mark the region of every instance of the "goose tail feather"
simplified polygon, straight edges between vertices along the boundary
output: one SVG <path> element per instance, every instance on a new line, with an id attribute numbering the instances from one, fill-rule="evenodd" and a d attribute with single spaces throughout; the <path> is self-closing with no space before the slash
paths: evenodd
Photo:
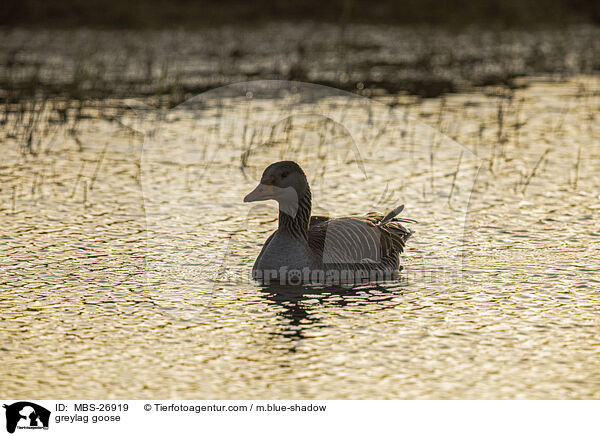
<path id="1" fill-rule="evenodd" d="M 409 223 L 416 223 L 417 221 L 411 219 L 403 218 L 396 218 L 404 209 L 404 205 L 401 205 L 396 208 L 387 214 L 376 226 L 381 227 L 387 224 L 391 221 Z"/>
<path id="2" fill-rule="evenodd" d="M 407 240 L 412 236 L 414 232 L 402 226 L 400 223 L 416 223 L 417 221 L 411 219 L 401 218 L 397 218 L 397 215 L 401 213 L 404 209 L 404 205 L 401 205 L 396 208 L 383 217 L 376 225 L 376 227 L 380 228 L 387 225 L 387 230 L 391 232 L 394 236 L 394 238 L 398 238 L 401 242 L 401 246 L 403 247 Z"/>

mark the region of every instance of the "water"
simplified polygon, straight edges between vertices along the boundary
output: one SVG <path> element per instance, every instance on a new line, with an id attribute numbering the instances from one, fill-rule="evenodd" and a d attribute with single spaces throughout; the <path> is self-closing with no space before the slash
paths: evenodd
<path id="1" fill-rule="evenodd" d="M 530 78 L 514 91 L 497 88 L 425 100 L 400 95 L 380 97 L 380 104 L 317 88 L 316 96 L 300 85 L 299 93 L 262 100 L 260 87 L 234 87 L 158 117 L 155 113 L 124 113 L 121 124 L 88 106 L 76 124 L 41 123 L 36 155 L 20 152 L 20 136 L 12 136 L 12 118 L 4 124 L 0 176 L 0 272 L 2 332 L 0 393 L 5 397 L 54 398 L 397 398 L 401 399 L 568 398 L 600 398 L 600 360 L 598 275 L 600 188 L 599 112 L 600 82 L 597 77 L 582 76 L 563 81 Z M 241 200 L 255 185 L 264 165 L 283 156 L 300 160 L 312 184 L 316 212 L 337 215 L 384 211 L 404 202 L 404 216 L 419 220 L 401 263 L 405 266 L 400 282 L 352 289 L 261 289 L 246 278 L 263 241 L 277 225 L 272 204 L 252 208 Z"/>

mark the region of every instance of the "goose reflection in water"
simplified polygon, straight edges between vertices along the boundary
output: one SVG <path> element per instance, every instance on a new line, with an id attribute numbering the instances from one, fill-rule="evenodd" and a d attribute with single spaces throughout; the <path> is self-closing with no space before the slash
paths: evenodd
<path id="1" fill-rule="evenodd" d="M 328 326 L 327 321 L 323 319 L 328 308 L 344 308 L 352 305 L 351 311 L 355 314 L 366 314 L 389 309 L 396 307 L 395 298 L 404 292 L 405 281 L 396 281 L 392 282 L 372 283 L 368 285 L 349 288 L 345 288 L 337 286 L 333 287 L 274 285 L 260 287 L 261 296 L 281 309 L 278 314 L 281 318 L 281 325 L 271 334 L 277 337 L 282 337 L 291 341 L 289 352 L 295 352 L 298 344 L 303 340 L 312 337 L 311 333 Z"/>

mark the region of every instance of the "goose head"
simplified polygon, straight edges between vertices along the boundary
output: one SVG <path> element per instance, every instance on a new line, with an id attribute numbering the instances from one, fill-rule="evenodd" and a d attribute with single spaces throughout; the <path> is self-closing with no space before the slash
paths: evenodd
<path id="1" fill-rule="evenodd" d="M 302 199 L 310 192 L 306 176 L 298 164 L 292 161 L 281 161 L 269 165 L 264 171 L 258 186 L 244 198 L 244 202 L 251 202 L 269 200 L 276 200 L 279 204 L 279 210 L 292 217 L 296 216 L 299 206 L 300 199 Z"/>

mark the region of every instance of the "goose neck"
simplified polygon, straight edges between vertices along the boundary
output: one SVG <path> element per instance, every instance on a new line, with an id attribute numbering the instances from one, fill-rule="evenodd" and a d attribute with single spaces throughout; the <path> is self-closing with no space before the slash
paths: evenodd
<path id="1" fill-rule="evenodd" d="M 280 208 L 279 213 L 279 231 L 283 233 L 287 233 L 297 239 L 304 240 L 308 240 L 308 233 L 311 211 L 311 192 L 307 185 L 305 193 L 298 201 L 298 208 L 294 216 L 291 216 Z"/>

